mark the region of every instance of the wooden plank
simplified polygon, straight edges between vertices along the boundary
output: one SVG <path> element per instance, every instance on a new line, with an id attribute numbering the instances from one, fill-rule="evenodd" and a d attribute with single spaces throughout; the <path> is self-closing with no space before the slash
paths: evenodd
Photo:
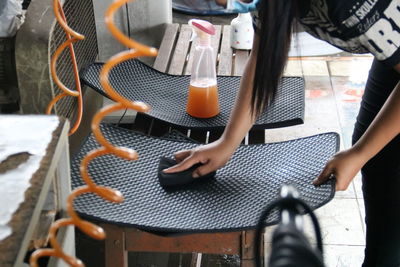
<path id="1" fill-rule="evenodd" d="M 241 238 L 241 259 L 244 260 L 250 260 L 255 258 L 255 250 L 254 246 L 256 237 L 255 231 L 253 230 L 244 230 L 246 231 L 242 231 Z"/>
<path id="2" fill-rule="evenodd" d="M 175 49 L 175 53 L 174 53 L 168 73 L 175 75 L 180 75 L 184 72 L 183 71 L 186 61 L 187 53 L 189 48 L 190 42 L 189 42 L 191 35 L 192 31 L 189 25 L 182 25 L 181 28 L 177 43 Z"/>
<path id="3" fill-rule="evenodd" d="M 168 24 L 162 41 L 158 52 L 158 55 L 153 66 L 153 68 L 154 68 L 162 72 L 166 72 L 167 70 L 168 64 L 171 57 L 172 52 L 178 32 L 179 26 L 178 24 Z"/>
<path id="4" fill-rule="evenodd" d="M 218 68 L 217 74 L 219 75 L 230 76 L 232 75 L 232 61 L 233 53 L 232 49 L 230 45 L 230 31 L 231 29 L 229 25 L 225 25 L 223 28 L 222 38 L 220 51 L 219 55 Z"/>
<path id="5" fill-rule="evenodd" d="M 189 264 L 185 265 L 180 265 L 179 259 L 179 255 L 166 253 L 152 253 L 136 252 L 132 252 L 128 254 L 128 266 L 133 267 L 158 267 L 181 266 L 189 266 Z M 93 266 L 94 267 L 101 267 L 99 266 L 91 265 L 87 267 L 89 267 Z M 176 256 L 178 256 L 178 260 L 177 258 Z"/>
<path id="6" fill-rule="evenodd" d="M 240 266 L 243 267 L 255 267 L 257 266 L 255 260 L 251 260 L 253 259 L 249 260 L 241 260 Z M 264 266 L 263 264 L 262 266 Z"/>
<path id="7" fill-rule="evenodd" d="M 192 234 L 169 237 L 165 237 L 156 235 L 131 228 L 125 228 L 126 242 L 126 250 L 131 251 L 166 252 L 176 253 L 195 252 L 214 254 L 239 255 L 241 254 L 241 232 L 215 233 Z"/>
<path id="8" fill-rule="evenodd" d="M 234 68 L 234 72 L 233 75 L 236 76 L 241 76 L 243 73 L 245 66 L 246 63 L 249 56 L 249 51 L 247 50 L 235 50 Z"/>
<path id="9" fill-rule="evenodd" d="M 219 46 L 221 38 L 221 26 L 219 25 L 215 25 L 216 32 L 214 36 L 212 36 L 211 42 L 211 46 L 213 49 L 214 50 L 215 62 L 217 62 L 217 57 L 219 49 Z M 193 57 L 195 48 L 198 42 L 198 39 L 196 39 L 193 43 L 190 50 L 188 58 L 188 62 L 186 66 L 185 73 L 186 75 L 190 75 L 193 62 Z"/>

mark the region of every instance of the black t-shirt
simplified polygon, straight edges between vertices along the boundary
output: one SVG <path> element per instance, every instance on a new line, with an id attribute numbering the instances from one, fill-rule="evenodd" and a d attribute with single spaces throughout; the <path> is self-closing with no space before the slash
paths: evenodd
<path id="1" fill-rule="evenodd" d="M 307 32 L 317 38 L 324 40 L 337 47 L 351 53 L 372 53 L 379 60 L 391 66 L 400 63 L 400 0 L 303 0 L 299 1 L 302 5 L 301 15 L 299 21 L 303 26 Z"/>

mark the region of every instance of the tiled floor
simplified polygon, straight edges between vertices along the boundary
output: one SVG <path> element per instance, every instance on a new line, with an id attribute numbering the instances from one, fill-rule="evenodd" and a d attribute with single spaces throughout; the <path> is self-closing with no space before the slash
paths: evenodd
<path id="1" fill-rule="evenodd" d="M 318 58 L 307 58 L 290 60 L 286 72 L 286 76 L 303 74 L 306 80 L 306 105 L 305 124 L 299 126 L 282 129 L 266 130 L 266 136 L 267 142 L 289 139 L 330 131 L 341 133 L 342 149 L 351 146 L 351 135 L 368 71 L 372 61 L 372 57 L 328 57 L 324 59 Z M 337 193 L 334 200 L 316 211 L 322 229 L 326 266 L 331 267 L 335 266 L 346 267 L 361 266 L 363 258 L 365 228 L 363 220 L 364 216 L 364 211 L 361 188 L 361 179 L 358 175 L 347 191 Z M 304 228 L 307 236 L 315 243 L 310 222 L 306 220 Z M 265 235 L 267 241 L 275 228 L 269 227 Z"/>

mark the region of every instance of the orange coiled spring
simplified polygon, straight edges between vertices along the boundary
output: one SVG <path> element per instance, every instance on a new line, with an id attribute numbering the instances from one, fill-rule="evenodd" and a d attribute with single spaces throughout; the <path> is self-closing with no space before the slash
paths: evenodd
<path id="1" fill-rule="evenodd" d="M 68 134 L 70 135 L 74 134 L 79 127 L 82 118 L 83 108 L 83 104 L 79 74 L 77 63 L 73 46 L 73 42 L 74 43 L 85 38 L 84 36 L 76 32 L 69 27 L 62 7 L 60 1 L 61 0 L 53 0 L 53 8 L 56 19 L 66 34 L 66 41 L 57 48 L 51 59 L 50 64 L 51 75 L 54 81 L 57 85 L 63 92 L 55 97 L 49 104 L 46 110 L 46 114 L 50 114 L 52 109 L 57 102 L 61 99 L 67 96 L 78 97 L 78 111 L 75 123 Z M 56 65 L 59 57 L 63 51 L 67 47 L 69 47 L 73 68 L 74 78 L 76 87 L 76 91 L 68 88 L 62 83 L 57 75 Z"/>
<path id="2" fill-rule="evenodd" d="M 124 35 L 113 23 L 113 17 L 116 11 L 131 0 L 116 0 L 110 6 L 106 12 L 106 24 L 114 37 L 130 49 L 120 53 L 111 58 L 103 67 L 100 74 L 100 80 L 102 85 L 109 96 L 118 103 L 104 107 L 93 118 L 91 127 L 95 137 L 101 146 L 101 147 L 88 153 L 81 162 L 80 172 L 86 185 L 75 189 L 69 196 L 67 202 L 67 212 L 70 217 L 58 220 L 52 226 L 50 230 L 50 242 L 53 249 L 41 249 L 32 254 L 30 261 L 31 267 L 38 267 L 37 260 L 41 257 L 50 256 L 57 257 L 62 259 L 71 266 L 85 266 L 80 260 L 64 253 L 61 248 L 56 239 L 56 234 L 58 229 L 65 226 L 74 225 L 86 234 L 96 239 L 104 239 L 106 235 L 102 228 L 87 221 L 82 220 L 75 211 L 73 207 L 73 202 L 75 198 L 83 194 L 90 193 L 94 193 L 111 202 L 119 203 L 123 201 L 123 195 L 118 191 L 108 187 L 96 185 L 91 178 L 88 172 L 88 165 L 94 158 L 108 154 L 112 154 L 128 160 L 137 160 L 138 156 L 137 152 L 127 148 L 119 147 L 115 147 L 106 140 L 100 130 L 100 123 L 107 114 L 120 110 L 127 109 L 132 109 L 141 112 L 148 112 L 149 106 L 141 102 L 133 102 L 121 96 L 113 90 L 109 82 L 109 71 L 116 65 L 124 61 L 141 56 L 157 56 L 157 50 L 138 43 Z"/>

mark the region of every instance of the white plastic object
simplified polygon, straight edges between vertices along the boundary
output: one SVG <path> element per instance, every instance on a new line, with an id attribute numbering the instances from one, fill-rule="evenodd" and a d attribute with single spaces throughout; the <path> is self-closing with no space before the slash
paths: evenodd
<path id="1" fill-rule="evenodd" d="M 195 45 L 193 57 L 193 61 L 191 71 L 191 83 L 194 82 L 198 83 L 200 79 L 201 80 L 207 80 L 207 83 L 212 83 L 216 84 L 215 55 L 212 47 L 210 43 L 211 41 L 211 35 L 215 35 L 215 28 L 212 24 L 207 21 L 195 19 L 189 20 L 189 25 L 191 25 L 193 30 L 193 39 L 198 38 L 198 41 L 192 44 Z"/>
<path id="2" fill-rule="evenodd" d="M 252 18 L 250 13 L 239 13 L 238 16 L 231 21 L 231 26 L 230 43 L 232 48 L 244 50 L 250 50 L 252 47 L 254 35 L 254 30 L 252 22 Z"/>
<path id="3" fill-rule="evenodd" d="M 17 31 L 24 22 L 24 14 L 22 8 L 22 0 L 0 0 L 0 37 L 11 37 L 15 35 Z"/>
<path id="4" fill-rule="evenodd" d="M 193 61 L 191 69 L 191 76 L 189 88 L 188 99 L 186 110 L 191 116 L 199 118 L 208 118 L 216 116 L 219 112 L 218 91 L 217 86 L 215 54 L 211 45 L 211 35 L 215 35 L 215 27 L 210 22 L 196 19 L 189 20 L 189 24 L 193 29 L 194 33 L 193 37 L 197 38 L 196 42 L 193 43 L 194 46 Z"/>

